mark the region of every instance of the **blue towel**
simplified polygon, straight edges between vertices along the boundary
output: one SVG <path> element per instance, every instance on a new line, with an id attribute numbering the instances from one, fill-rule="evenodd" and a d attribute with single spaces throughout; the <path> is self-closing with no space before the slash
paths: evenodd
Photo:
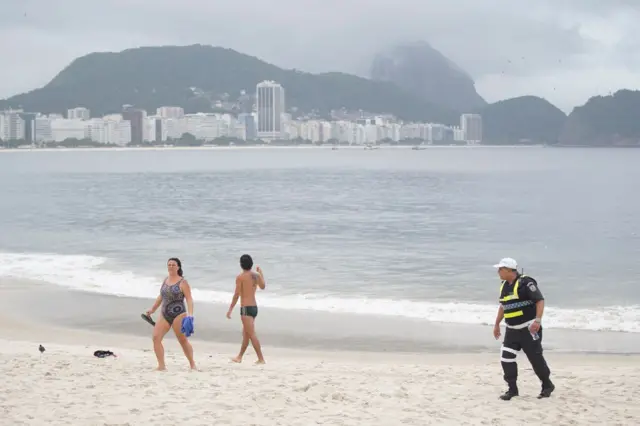
<path id="1" fill-rule="evenodd" d="M 181 328 L 181 332 L 187 337 L 191 336 L 194 332 L 194 318 L 191 316 L 187 316 L 183 318 Z"/>

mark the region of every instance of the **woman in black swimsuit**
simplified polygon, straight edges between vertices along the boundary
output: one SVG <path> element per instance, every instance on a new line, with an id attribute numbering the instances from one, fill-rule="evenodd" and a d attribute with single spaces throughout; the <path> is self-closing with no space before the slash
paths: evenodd
<path id="1" fill-rule="evenodd" d="M 191 290 L 188 281 L 184 278 L 180 260 L 177 258 L 170 258 L 167 263 L 168 272 L 168 276 L 163 282 L 160 290 L 160 294 L 157 298 L 153 306 L 147 313 L 149 315 L 153 314 L 162 304 L 162 313 L 161 318 L 157 321 L 153 331 L 153 341 L 154 349 L 158 362 L 158 370 L 162 371 L 166 369 L 164 358 L 164 349 L 162 343 L 163 338 L 171 327 L 172 328 L 189 362 L 191 369 L 197 369 L 193 357 L 193 349 L 186 336 L 181 332 L 182 322 L 183 318 L 188 315 L 193 317 L 193 300 L 191 294 Z"/>

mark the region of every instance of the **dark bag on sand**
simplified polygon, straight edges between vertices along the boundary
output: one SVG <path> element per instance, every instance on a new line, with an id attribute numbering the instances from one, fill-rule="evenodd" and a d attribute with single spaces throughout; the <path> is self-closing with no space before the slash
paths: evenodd
<path id="1" fill-rule="evenodd" d="M 112 356 L 117 357 L 114 353 L 108 350 L 97 350 L 94 352 L 94 356 L 100 358 L 105 358 L 109 356 Z"/>

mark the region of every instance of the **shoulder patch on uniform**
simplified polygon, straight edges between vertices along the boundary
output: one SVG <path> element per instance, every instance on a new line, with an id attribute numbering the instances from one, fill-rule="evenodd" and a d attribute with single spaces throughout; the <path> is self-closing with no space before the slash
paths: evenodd
<path id="1" fill-rule="evenodd" d="M 528 284 L 528 287 L 530 291 L 535 292 L 537 291 L 537 289 L 536 285 L 532 282 Z"/>

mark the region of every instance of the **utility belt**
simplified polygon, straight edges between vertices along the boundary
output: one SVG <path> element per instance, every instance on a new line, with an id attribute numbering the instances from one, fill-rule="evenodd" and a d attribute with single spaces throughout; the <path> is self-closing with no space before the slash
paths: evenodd
<path id="1" fill-rule="evenodd" d="M 519 330 L 526 328 L 528 328 L 534 321 L 535 323 L 535 319 L 532 319 L 532 320 L 525 322 L 521 324 L 513 325 L 505 324 L 507 328 Z"/>

